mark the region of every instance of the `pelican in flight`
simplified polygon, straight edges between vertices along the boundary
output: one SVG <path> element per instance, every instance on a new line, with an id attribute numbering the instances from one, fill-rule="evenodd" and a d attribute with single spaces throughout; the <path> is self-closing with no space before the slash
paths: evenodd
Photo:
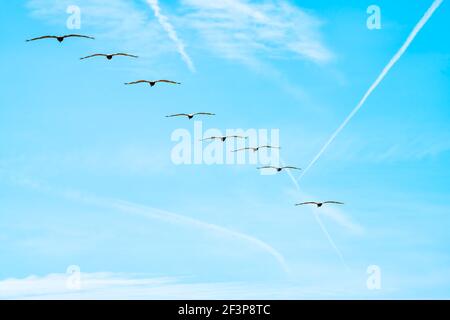
<path id="1" fill-rule="evenodd" d="M 75 34 L 70 34 L 68 35 L 58 36 L 46 35 L 48 36 L 43 36 L 27 40 L 25 41 L 27 42 L 45 39 L 55 39 L 59 41 L 61 43 L 67 38 L 77 37 L 78 38 L 85 38 L 94 40 L 96 38 L 92 37 L 83 35 Z"/>
<path id="2" fill-rule="evenodd" d="M 222 140 L 220 141 L 225 142 L 228 138 L 243 139 L 248 139 L 248 137 L 241 136 L 235 135 L 230 135 L 228 136 L 213 136 L 206 138 L 200 140 L 200 141 L 213 140 Z"/>
<path id="3" fill-rule="evenodd" d="M 89 58 L 98 57 L 104 57 L 110 60 L 115 56 L 122 56 L 134 58 L 138 58 L 138 56 L 133 55 L 125 53 L 117 53 L 113 54 L 95 54 L 80 58 L 80 60 L 89 59 Z"/>
<path id="4" fill-rule="evenodd" d="M 342 205 L 345 203 L 334 201 L 326 201 L 324 202 L 306 202 L 295 204 L 295 206 L 306 205 L 311 205 L 309 204 L 315 205 L 319 208 L 323 206 L 325 204 L 337 204 Z"/>
<path id="5" fill-rule="evenodd" d="M 199 112 L 190 114 L 184 113 L 169 115 L 165 116 L 169 118 L 172 117 L 186 117 L 190 120 L 194 118 L 195 116 L 200 115 L 205 115 L 212 116 L 216 115 L 214 113 L 204 112 Z"/>
<path id="6" fill-rule="evenodd" d="M 152 87 L 156 85 L 158 83 L 162 83 L 177 84 L 177 85 L 181 84 L 181 83 L 169 80 L 157 80 L 153 81 L 145 80 L 137 80 L 137 81 L 126 83 L 124 84 L 127 85 L 133 85 L 137 84 L 146 83 L 150 85 Z"/>
<path id="7" fill-rule="evenodd" d="M 275 166 L 265 166 L 257 168 L 258 170 L 265 169 L 274 169 L 278 172 L 280 172 L 285 169 L 302 170 L 301 168 L 290 166 L 277 167 Z"/>
<path id="8" fill-rule="evenodd" d="M 250 150 L 254 152 L 260 151 L 259 150 L 264 148 L 269 149 L 280 149 L 282 148 L 268 145 L 263 145 L 265 146 L 252 147 L 248 147 L 234 150 L 231 152 L 237 152 L 241 151 Z"/>

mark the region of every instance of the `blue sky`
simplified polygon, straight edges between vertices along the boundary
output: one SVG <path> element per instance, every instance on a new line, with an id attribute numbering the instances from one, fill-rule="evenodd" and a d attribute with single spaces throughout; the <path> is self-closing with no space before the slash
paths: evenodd
<path id="1" fill-rule="evenodd" d="M 0 17 L 2 31 L 0 74 L 0 289 L 0 297 L 42 296 L 148 298 L 199 297 L 239 298 L 450 298 L 449 173 L 450 154 L 449 103 L 449 4 L 445 0 L 361 109 L 299 183 L 299 192 L 287 173 L 268 176 L 260 175 L 254 165 L 175 165 L 171 160 L 171 133 L 178 128 L 193 130 L 193 122 L 185 119 L 165 119 L 165 115 L 181 112 L 211 111 L 218 116 L 202 119 L 204 128 L 280 129 L 281 158 L 287 163 L 305 168 L 339 125 L 345 119 L 402 44 L 433 1 L 256 1 L 232 0 L 214 3 L 204 0 L 161 1 L 156 3 L 177 35 L 171 38 L 147 1 L 28 0 L 3 2 Z M 69 265 L 78 265 L 88 281 L 107 278 L 100 289 L 88 283 L 80 293 L 57 290 Z M 65 34 L 74 32 L 95 36 L 97 40 L 67 39 L 62 45 L 53 40 L 28 43 L 24 40 L 46 34 Z M 141 78 L 167 78 L 182 82 L 182 86 L 128 87 L 122 84 Z M 91 53 L 124 51 L 139 55 L 140 59 L 78 60 Z M 293 206 L 302 200 L 342 200 L 346 206 L 320 209 Z M 381 8 L 382 29 L 368 30 L 366 8 L 374 3 Z M 78 5 L 81 10 L 81 30 L 67 30 L 67 5 Z M 367 290 L 367 267 L 371 265 L 380 266 L 382 289 Z M 336 247 L 330 243 L 314 216 L 318 215 Z M 192 63 L 190 67 L 180 53 L 180 44 Z M 124 287 L 117 284 L 117 278 L 128 284 Z"/>

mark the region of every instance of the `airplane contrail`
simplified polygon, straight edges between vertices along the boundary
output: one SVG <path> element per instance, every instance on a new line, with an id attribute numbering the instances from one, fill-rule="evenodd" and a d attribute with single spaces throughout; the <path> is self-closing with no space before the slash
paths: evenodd
<path id="1" fill-rule="evenodd" d="M 329 233 L 325 226 L 322 222 L 319 216 L 316 212 L 313 212 L 313 214 L 322 231 L 327 239 L 329 243 L 336 253 L 344 267 L 348 270 L 350 270 L 341 251 L 340 250 Z M 301 193 L 301 191 L 298 182 L 290 171 L 291 170 L 286 170 L 286 171 L 288 175 L 291 179 L 299 194 Z M 282 160 L 280 162 L 284 163 Z"/>
<path id="2" fill-rule="evenodd" d="M 381 73 L 357 105 L 344 121 L 331 136 L 319 152 L 305 169 L 300 176 L 299 180 L 303 177 L 318 160 L 337 136 L 346 126 L 349 122 L 361 108 L 363 106 L 367 99 L 380 83 L 388 73 L 390 70 L 402 56 L 408 48 L 416 36 L 432 16 L 433 14 L 443 1 L 444 0 L 435 0 L 427 11 L 411 32 L 405 42 L 385 67 Z"/>
<path id="3" fill-rule="evenodd" d="M 147 2 L 153 10 L 155 16 L 158 20 L 160 24 L 167 33 L 169 37 L 175 44 L 178 52 L 183 60 L 187 65 L 189 69 L 193 72 L 195 72 L 195 67 L 193 62 L 189 55 L 187 54 L 184 43 L 180 40 L 173 26 L 169 22 L 167 17 L 161 13 L 161 9 L 159 5 L 158 0 L 147 0 Z"/>
<path id="4" fill-rule="evenodd" d="M 275 259 L 286 274 L 290 274 L 291 271 L 282 254 L 265 242 L 255 237 L 217 225 L 163 210 L 115 199 L 105 198 L 94 196 L 86 195 L 78 191 L 61 191 L 27 178 L 21 178 L 13 177 L 12 180 L 19 185 L 74 201 L 103 208 L 110 209 L 147 218 L 155 219 L 171 223 L 193 227 L 207 231 L 223 237 L 244 241 L 251 244 L 269 254 Z"/>
<path id="5" fill-rule="evenodd" d="M 116 200 L 108 204 L 121 211 L 137 214 L 141 216 L 159 219 L 174 223 L 187 225 L 212 232 L 227 237 L 245 241 L 252 244 L 273 256 L 287 274 L 290 274 L 290 269 L 282 255 L 275 249 L 267 243 L 252 236 L 217 225 L 166 211 L 158 209 L 127 202 Z"/>

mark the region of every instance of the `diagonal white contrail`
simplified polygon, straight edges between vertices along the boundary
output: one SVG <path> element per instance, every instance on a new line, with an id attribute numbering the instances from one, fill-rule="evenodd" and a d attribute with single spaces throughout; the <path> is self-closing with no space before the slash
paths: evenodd
<path id="1" fill-rule="evenodd" d="M 169 37 L 175 44 L 178 52 L 183 60 L 187 65 L 189 69 L 193 72 L 195 72 L 195 67 L 193 62 L 189 55 L 187 54 L 184 43 L 180 40 L 173 26 L 169 22 L 167 17 L 161 13 L 161 9 L 159 5 L 158 0 L 147 0 L 147 2 L 153 10 L 155 16 L 158 20 L 160 24 L 167 33 Z"/>
<path id="2" fill-rule="evenodd" d="M 331 136 L 319 152 L 305 169 L 300 176 L 299 180 L 303 177 L 318 160 L 337 136 L 346 126 L 349 122 L 365 103 L 367 99 L 380 83 L 388 73 L 390 70 L 402 56 L 416 36 L 419 32 L 432 16 L 435 11 L 441 4 L 444 0 L 435 0 L 428 10 L 417 24 L 409 35 L 405 42 L 398 51 L 384 68 L 381 73 L 375 81 L 370 87 L 361 100 L 353 110 L 347 117 L 344 121 Z"/>
<path id="3" fill-rule="evenodd" d="M 313 212 L 313 214 L 322 231 L 330 244 L 338 256 L 341 262 L 348 271 L 350 269 L 349 268 L 342 253 L 336 244 L 328 231 L 325 226 L 322 222 L 319 216 L 316 212 Z M 289 169 L 286 171 L 298 192 L 300 195 L 301 191 L 299 185 L 297 181 Z M 282 165 L 285 165 L 283 161 L 281 160 Z"/>

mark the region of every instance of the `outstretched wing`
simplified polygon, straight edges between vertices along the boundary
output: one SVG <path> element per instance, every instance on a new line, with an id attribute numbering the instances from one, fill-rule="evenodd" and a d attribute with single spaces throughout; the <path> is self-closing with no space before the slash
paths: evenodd
<path id="1" fill-rule="evenodd" d="M 144 80 L 136 80 L 138 81 L 128 82 L 130 83 L 125 83 L 125 85 L 132 85 L 142 83 L 150 83 L 150 81 Z"/>
<path id="2" fill-rule="evenodd" d="M 83 35 L 75 34 L 71 34 L 63 36 L 63 38 L 68 38 L 72 37 L 85 38 L 95 40 L 95 38 L 93 37 Z"/>
<path id="3" fill-rule="evenodd" d="M 27 42 L 39 40 L 46 39 L 56 39 L 59 37 L 55 36 L 51 36 L 47 35 L 48 36 L 43 36 L 27 40 L 25 41 Z"/>
<path id="4" fill-rule="evenodd" d="M 207 115 L 214 116 L 215 114 L 214 113 L 202 112 L 197 112 L 199 113 L 194 113 L 194 115 Z"/>
<path id="5" fill-rule="evenodd" d="M 295 204 L 295 206 L 305 205 L 312 204 L 316 205 L 319 203 L 315 202 L 305 202 L 301 203 Z"/>
<path id="6" fill-rule="evenodd" d="M 108 55 L 104 54 L 92 54 L 94 55 L 90 55 L 85 57 L 80 58 L 80 60 L 88 59 L 91 58 L 101 56 L 101 57 L 105 57 Z"/>
<path id="7" fill-rule="evenodd" d="M 166 80 L 162 79 L 164 80 L 159 80 L 155 81 L 156 83 L 160 82 L 162 83 L 177 84 L 181 84 L 181 83 L 169 80 Z"/>
<path id="8" fill-rule="evenodd" d="M 247 150 L 251 150 L 253 149 L 248 147 L 246 148 L 242 148 L 234 150 L 231 152 L 235 152 Z"/>
<path id="9" fill-rule="evenodd" d="M 219 137 L 211 136 L 213 137 L 209 137 L 199 140 L 202 141 L 211 140 L 220 139 L 220 137 Z"/>
<path id="10" fill-rule="evenodd" d="M 227 138 L 236 138 L 247 139 L 248 137 L 241 136 L 235 135 L 230 135 L 232 136 L 227 136 Z"/>
<path id="11" fill-rule="evenodd" d="M 282 168 L 286 169 L 301 170 L 303 170 L 301 168 L 290 166 L 286 166 Z"/>
<path id="12" fill-rule="evenodd" d="M 326 201 L 322 203 L 327 204 L 339 204 L 343 205 L 345 203 L 334 201 Z"/>
<path id="13" fill-rule="evenodd" d="M 280 147 L 267 145 L 262 145 L 264 146 L 260 146 L 259 149 L 263 148 L 272 149 L 281 149 Z"/>
<path id="14" fill-rule="evenodd" d="M 133 55 L 125 53 L 116 53 L 112 55 L 115 56 L 123 56 L 135 58 L 138 58 L 138 56 Z"/>
<path id="15" fill-rule="evenodd" d="M 258 169 L 279 169 L 277 167 L 271 166 L 265 166 L 261 167 L 256 168 Z"/>
<path id="16" fill-rule="evenodd" d="M 189 117 L 189 114 L 181 113 L 180 114 L 176 114 L 165 116 L 168 117 L 177 117 L 184 116 Z"/>

